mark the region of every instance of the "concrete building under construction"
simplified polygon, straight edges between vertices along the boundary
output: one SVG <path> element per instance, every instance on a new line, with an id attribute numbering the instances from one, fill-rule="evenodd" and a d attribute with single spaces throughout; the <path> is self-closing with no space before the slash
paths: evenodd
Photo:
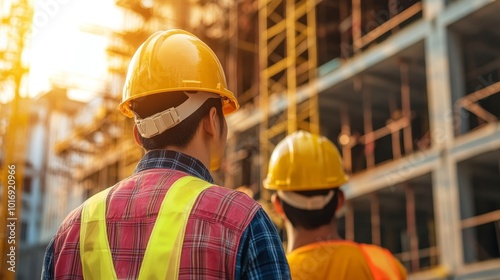
<path id="1" fill-rule="evenodd" d="M 192 31 L 213 48 L 224 65 L 230 89 L 236 93 L 243 108 L 228 117 L 229 133 L 226 157 L 221 170 L 214 174 L 217 182 L 231 188 L 246 186 L 252 190 L 255 198 L 265 205 L 270 195 L 261 187 L 271 150 L 287 134 L 302 129 L 325 135 L 337 145 L 351 179 L 343 188 L 349 200 L 340 218 L 340 232 L 346 239 L 381 245 L 391 251 L 410 272 L 410 279 L 498 279 L 500 271 L 500 31 L 496 27 L 500 22 L 500 0 L 351 0 L 347 1 L 325 0 L 198 0 L 186 5 L 181 1 L 151 1 L 117 0 L 116 4 L 123 12 L 125 27 L 111 33 L 109 48 L 110 76 L 107 94 L 91 102 L 74 116 L 71 131 L 56 140 L 53 147 L 59 164 L 70 170 L 71 178 L 63 184 L 68 190 L 50 194 L 52 201 L 67 201 L 65 205 L 45 202 L 44 214 L 63 216 L 89 196 L 130 175 L 143 152 L 132 140 L 132 121 L 120 115 L 117 109 L 128 62 L 139 45 L 155 30 L 177 27 Z M 54 233 L 60 220 L 44 217 L 44 242 Z"/>

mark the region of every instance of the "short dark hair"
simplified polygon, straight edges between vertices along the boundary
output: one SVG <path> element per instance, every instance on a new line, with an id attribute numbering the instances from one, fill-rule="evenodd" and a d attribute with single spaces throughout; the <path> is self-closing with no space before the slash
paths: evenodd
<path id="1" fill-rule="evenodd" d="M 202 120 L 209 112 L 212 107 L 216 108 L 221 127 L 223 129 L 224 121 L 224 117 L 222 109 L 222 103 L 221 99 L 215 98 L 210 98 L 196 111 L 180 123 L 158 135 L 151 138 L 145 138 L 139 135 L 139 139 L 145 150 L 163 149 L 167 146 L 175 146 L 181 148 L 185 148 L 192 140 Z M 132 105 L 132 110 L 141 118 L 145 118 L 172 107 L 176 107 L 186 101 L 188 96 L 182 92 L 171 92 L 167 94 L 155 94 L 133 100 Z"/>
<path id="2" fill-rule="evenodd" d="M 309 197 L 316 196 L 325 196 L 332 190 L 334 191 L 334 195 L 330 201 L 322 209 L 318 210 L 305 210 L 296 208 L 288 204 L 280 198 L 280 200 L 283 210 L 287 218 L 295 228 L 302 228 L 310 230 L 315 229 L 323 225 L 329 224 L 335 216 L 335 212 L 337 208 L 338 202 L 338 189 L 336 188 L 334 189 L 319 190 L 309 191 L 296 191 L 296 193 L 300 195 Z"/>

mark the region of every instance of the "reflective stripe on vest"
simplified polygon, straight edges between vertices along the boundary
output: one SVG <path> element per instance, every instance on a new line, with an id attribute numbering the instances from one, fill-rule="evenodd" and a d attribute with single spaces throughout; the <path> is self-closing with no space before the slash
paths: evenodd
<path id="1" fill-rule="evenodd" d="M 147 245 L 139 273 L 138 279 L 178 279 L 181 254 L 185 231 L 188 219 L 195 202 L 201 192 L 213 184 L 191 176 L 186 176 L 177 180 L 170 188 L 165 195 Z M 117 279 L 108 240 L 106 222 L 106 199 L 111 187 L 90 198 L 84 203 L 81 216 L 80 239 L 80 254 L 84 279 Z"/>
<path id="2" fill-rule="evenodd" d="M 374 280 L 400 280 L 401 276 L 400 272 L 397 267 L 396 261 L 390 253 L 385 249 L 375 246 L 367 244 L 359 244 L 359 247 L 363 253 L 367 261 L 372 273 Z"/>

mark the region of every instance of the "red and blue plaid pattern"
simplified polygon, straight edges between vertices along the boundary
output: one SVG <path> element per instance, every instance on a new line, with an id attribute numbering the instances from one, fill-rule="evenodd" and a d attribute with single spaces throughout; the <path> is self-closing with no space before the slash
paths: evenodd
<path id="1" fill-rule="evenodd" d="M 187 224 L 180 265 L 179 279 L 230 279 L 234 277 L 238 245 L 242 234 L 259 208 L 247 195 L 219 187 L 211 187 L 203 192 L 197 199 Z M 119 279 L 132 279 L 138 276 L 145 250 L 159 210 L 164 197 L 169 187 L 178 179 L 186 174 L 178 171 L 157 169 L 152 169 L 138 174 L 118 184 L 113 188 L 108 196 L 106 217 L 109 242 L 116 272 Z M 56 279 L 59 275 L 73 279 L 82 279 L 78 241 L 79 239 L 81 206 L 66 219 L 55 238 L 54 246 L 55 268 Z"/>
<path id="2" fill-rule="evenodd" d="M 272 224 L 259 205 L 242 193 L 235 192 L 219 187 L 211 187 L 202 193 L 196 203 L 188 222 L 181 258 L 180 279 L 289 279 L 289 270 L 280 241 Z M 186 173 L 213 182 L 208 170 L 196 159 L 176 152 L 159 150 L 147 153 L 139 164 L 134 175 L 116 185 L 109 195 L 107 201 L 107 213 L 108 235 L 116 272 L 119 278 L 132 279 L 137 277 L 147 243 L 163 198 L 170 185 Z M 70 213 L 47 248 L 42 275 L 42 279 L 82 279 L 78 241 L 79 235 L 81 206 Z"/>

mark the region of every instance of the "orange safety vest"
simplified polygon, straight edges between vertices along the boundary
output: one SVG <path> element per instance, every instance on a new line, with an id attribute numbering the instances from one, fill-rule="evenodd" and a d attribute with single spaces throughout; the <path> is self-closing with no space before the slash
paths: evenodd
<path id="1" fill-rule="evenodd" d="M 194 204 L 200 193 L 212 184 L 192 176 L 185 176 L 176 181 L 170 188 L 164 198 L 145 251 L 139 274 L 138 279 L 178 279 L 184 236 L 188 219 Z M 84 203 L 81 215 L 80 238 L 80 253 L 84 279 L 118 279 L 114 267 L 107 234 L 106 221 L 106 198 L 111 188 L 108 188 L 92 197 Z M 188 184 L 190 188 L 182 188 Z"/>
<path id="2" fill-rule="evenodd" d="M 358 244 L 365 257 L 371 270 L 374 280 L 400 280 L 401 276 L 396 264 L 394 258 L 388 250 L 379 247 L 374 245 L 366 244 Z"/>
<path id="3" fill-rule="evenodd" d="M 343 240 L 331 240 L 333 241 L 318 242 L 312 243 L 298 248 L 289 253 L 287 257 L 289 262 L 292 274 L 292 279 L 362 279 L 385 280 L 401 280 L 407 278 L 404 269 L 392 255 L 389 251 L 376 245 L 364 244 Z"/>

